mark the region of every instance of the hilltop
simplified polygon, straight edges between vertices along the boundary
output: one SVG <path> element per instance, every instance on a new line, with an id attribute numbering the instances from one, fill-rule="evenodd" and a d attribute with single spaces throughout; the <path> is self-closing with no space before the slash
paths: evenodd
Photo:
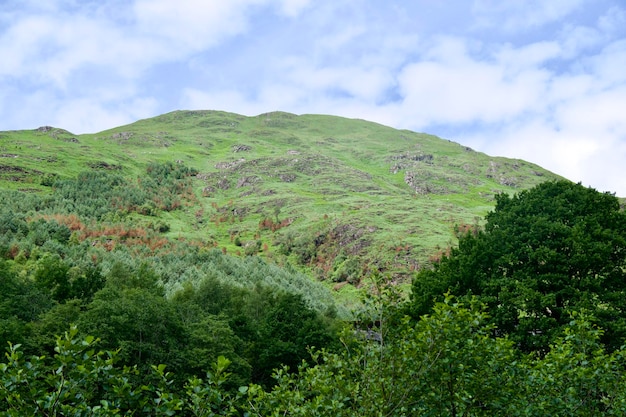
<path id="1" fill-rule="evenodd" d="M 158 231 L 167 239 L 190 239 L 208 247 L 220 247 L 223 252 L 240 256 L 259 255 L 281 265 L 288 262 L 339 288 L 346 283 L 358 284 L 373 269 L 381 270 L 400 282 L 406 282 L 414 271 L 431 263 L 455 240 L 455 230 L 477 226 L 493 207 L 495 194 L 517 192 L 558 176 L 536 165 L 520 160 L 488 156 L 457 143 L 427 134 L 395 129 L 371 122 L 324 115 L 296 115 L 277 111 L 251 117 L 218 111 L 177 111 L 94 134 L 75 135 L 60 128 L 46 126 L 31 130 L 0 132 L 0 188 L 44 195 L 53 192 L 60 182 L 86 172 L 102 172 L 124 178 L 127 187 L 139 187 L 151 164 L 168 164 L 184 168 L 191 184 L 174 207 L 160 205 L 156 197 L 150 197 L 148 204 L 121 211 L 121 221 L 142 224 L 159 224 Z"/>

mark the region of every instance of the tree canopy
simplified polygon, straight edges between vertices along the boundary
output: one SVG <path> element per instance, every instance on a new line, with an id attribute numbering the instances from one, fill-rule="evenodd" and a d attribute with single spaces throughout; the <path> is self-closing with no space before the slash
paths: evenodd
<path id="1" fill-rule="evenodd" d="M 625 353 L 623 349 L 608 354 L 598 339 L 602 332 L 590 323 L 588 315 L 572 314 L 570 322 L 543 357 L 521 354 L 507 338 L 492 338 L 489 333 L 494 327 L 486 323 L 488 316 L 481 305 L 464 305 L 448 295 L 417 323 L 404 317 L 382 340 L 373 340 L 348 333 L 344 334 L 344 348 L 331 352 L 327 350 L 313 351 L 310 363 L 302 361 L 295 373 L 282 368 L 274 372 L 275 385 L 268 389 L 253 383 L 231 390 L 226 388 L 231 375 L 231 361 L 222 355 L 215 358 L 202 379 L 196 376 L 189 377 L 180 390 L 174 382 L 175 374 L 166 371 L 165 365 L 154 365 L 142 370 L 136 366 L 124 366 L 117 351 L 100 350 L 100 341 L 92 336 L 81 337 L 75 327 L 57 339 L 53 355 L 27 357 L 21 353 L 19 345 L 9 347 L 4 361 L 0 361 L 0 416 L 128 416 L 135 415 L 158 416 L 329 416 L 517 416 L 522 417 L 551 415 L 574 416 L 622 415 L 626 412 Z M 388 300 L 382 299 L 383 309 L 393 309 Z"/>
<path id="2" fill-rule="evenodd" d="M 626 220 L 614 196 L 566 182 L 551 182 L 514 196 L 498 195 L 496 209 L 487 216 L 486 226 L 459 237 L 459 245 L 431 270 L 419 272 L 408 304 L 393 284 L 392 274 L 371 272 L 372 287 L 349 326 L 338 320 L 332 296 L 295 269 L 268 263 L 255 256 L 233 257 L 205 242 L 168 239 L 145 217 L 152 210 L 181 210 L 151 191 L 157 184 L 172 196 L 185 189 L 187 171 L 153 165 L 145 179 L 133 185 L 128 196 L 112 176 L 86 176 L 82 185 L 65 179 L 55 182 L 62 197 L 11 194 L 0 211 L 0 344 L 7 351 L 0 359 L 0 417 L 28 415 L 117 416 L 121 415 L 378 416 L 428 415 L 445 416 L 624 415 L 626 401 L 623 296 Z M 73 210 L 76 205 L 93 205 L 94 201 L 83 201 L 85 187 L 103 191 L 93 196 L 116 204 Z M 346 259 L 337 259 L 336 277 L 359 272 Z"/>
<path id="3" fill-rule="evenodd" d="M 570 311 L 589 310 L 604 330 L 602 341 L 613 349 L 622 345 L 626 332 L 626 299 L 623 295 L 626 287 L 626 215 L 620 208 L 618 199 L 612 195 L 566 181 L 550 181 L 512 196 L 505 194 L 496 195 L 496 208 L 487 215 L 484 230 L 475 230 L 459 236 L 459 244 L 432 269 L 419 272 L 412 285 L 411 310 L 415 317 L 429 312 L 435 299 L 441 299 L 443 293 L 448 291 L 459 296 L 473 295 L 488 306 L 497 334 L 507 333 L 523 349 L 529 351 L 544 351 L 568 322 Z"/>

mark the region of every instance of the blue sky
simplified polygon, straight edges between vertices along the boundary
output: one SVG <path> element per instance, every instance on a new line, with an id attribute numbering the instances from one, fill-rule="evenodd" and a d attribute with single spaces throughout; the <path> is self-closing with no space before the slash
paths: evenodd
<path id="1" fill-rule="evenodd" d="M 0 130 L 29 129 L 48 124 L 78 133 L 95 132 L 178 109 L 215 109 L 250 115 L 279 110 L 300 114 L 315 113 L 366 119 L 394 127 L 435 134 L 493 155 L 525 159 L 585 185 L 626 197 L 626 1 L 614 0 L 256 0 L 2 0 L 0 10 Z"/>

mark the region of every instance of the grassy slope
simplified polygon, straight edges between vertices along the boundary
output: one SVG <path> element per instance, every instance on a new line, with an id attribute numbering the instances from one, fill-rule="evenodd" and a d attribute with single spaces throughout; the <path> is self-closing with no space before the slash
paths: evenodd
<path id="1" fill-rule="evenodd" d="M 182 211 L 161 214 L 171 227 L 170 237 L 182 236 L 221 246 L 230 253 L 256 252 L 259 245 L 264 255 L 282 262 L 284 258 L 276 255 L 277 243 L 308 235 L 315 246 L 314 257 L 306 262 L 322 279 L 334 274 L 343 258 L 337 254 L 360 256 L 361 264 L 373 262 L 404 278 L 411 270 L 424 265 L 439 249 L 452 243 L 455 224 L 479 222 L 493 205 L 493 195 L 498 192 L 516 192 L 557 176 L 525 161 L 491 157 L 458 144 L 429 135 L 397 130 L 370 122 L 320 115 L 295 115 L 279 112 L 250 117 L 215 111 L 178 111 L 99 133 L 75 136 L 60 129 L 0 132 L 0 187 L 45 192 L 50 190 L 40 182 L 48 174 L 70 177 L 88 169 L 109 169 L 132 178 L 141 178 L 148 162 L 178 161 L 201 171 L 194 183 L 199 203 Z M 260 229 L 259 224 L 265 217 L 284 226 L 278 230 Z"/>

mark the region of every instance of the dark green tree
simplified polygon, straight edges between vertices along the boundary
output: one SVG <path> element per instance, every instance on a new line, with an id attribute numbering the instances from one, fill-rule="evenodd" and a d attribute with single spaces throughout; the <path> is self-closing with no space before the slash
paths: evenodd
<path id="1" fill-rule="evenodd" d="M 104 288 L 97 292 L 80 317 L 77 324 L 89 334 L 97 334 L 102 340 L 102 345 L 109 349 L 121 348 L 119 357 L 127 365 L 137 365 L 141 371 L 147 370 L 151 364 L 166 364 L 175 368 L 180 364 L 179 345 L 186 342 L 185 331 L 179 315 L 174 307 L 164 296 L 162 287 L 157 283 L 158 275 L 144 263 L 135 268 L 116 262 L 107 275 L 107 282 Z"/>
<path id="2" fill-rule="evenodd" d="M 70 268 L 58 255 L 47 254 L 39 260 L 34 275 L 35 282 L 49 291 L 52 298 L 57 301 L 62 302 L 69 298 L 71 293 L 71 285 L 69 281 L 68 272 Z"/>
<path id="3" fill-rule="evenodd" d="M 474 295 L 488 306 L 492 321 L 497 327 L 496 334 L 507 334 L 525 351 L 544 351 L 569 321 L 569 312 L 584 309 L 591 311 L 597 322 L 604 330 L 602 341 L 613 350 L 623 344 L 626 333 L 626 299 L 623 295 L 626 285 L 626 215 L 620 208 L 617 198 L 612 195 L 566 181 L 550 181 L 512 196 L 505 194 L 496 195 L 496 209 L 487 215 L 484 230 L 471 232 L 459 237 L 459 245 L 431 269 L 420 272 L 413 281 L 411 300 L 412 314 L 417 317 L 430 311 L 433 301 L 447 291 L 459 296 Z"/>
<path id="4" fill-rule="evenodd" d="M 130 288 L 122 289 L 107 286 L 95 295 L 94 299 L 87 307 L 87 311 L 80 316 L 78 324 L 89 333 L 99 335 L 102 339 L 102 344 L 108 349 L 121 348 L 120 357 L 127 365 L 138 365 L 140 369 L 145 370 L 151 364 L 163 363 L 172 366 L 177 366 L 179 358 L 178 349 L 179 344 L 185 342 L 184 330 L 176 311 L 166 299 L 143 288 Z"/>
<path id="5" fill-rule="evenodd" d="M 56 342 L 56 337 L 63 333 L 75 323 L 77 323 L 83 308 L 81 300 L 74 299 L 61 304 L 57 303 L 45 312 L 39 315 L 38 319 L 27 324 L 24 328 L 26 335 L 25 341 L 22 344 L 22 348 L 26 354 L 31 354 L 39 356 L 44 355 L 53 355 Z M 18 339 L 12 339 L 11 343 Z"/>
<path id="6" fill-rule="evenodd" d="M 308 306 L 300 295 L 287 293 L 274 293 L 268 295 L 257 325 L 257 337 L 252 346 L 251 350 L 250 361 L 253 368 L 253 380 L 266 386 L 272 385 L 273 381 L 271 377 L 273 370 L 285 366 L 294 371 L 302 361 L 310 358 L 308 348 L 331 348 L 336 339 L 332 326 L 322 315 Z"/>
<path id="7" fill-rule="evenodd" d="M 250 366 L 243 356 L 245 344 L 235 333 L 230 326 L 228 314 L 224 314 L 225 309 L 215 309 L 216 305 L 212 305 L 210 299 L 202 297 L 208 293 L 198 291 L 190 285 L 186 285 L 183 289 L 176 293 L 171 301 L 184 326 L 185 336 L 185 343 L 181 343 L 178 349 L 181 364 L 175 372 L 186 377 L 191 376 L 201 377 L 206 373 L 220 356 L 228 357 L 230 363 L 229 370 L 231 375 L 226 385 L 230 388 L 235 389 L 250 382 Z M 206 288 L 208 283 L 201 287 Z"/>
<path id="8" fill-rule="evenodd" d="M 43 313 L 52 307 L 54 303 L 47 293 L 40 286 L 35 284 L 32 280 L 19 277 L 13 273 L 5 261 L 0 260 L 0 343 L 2 348 L 6 347 L 8 341 L 15 343 L 23 343 L 28 332 L 27 326 L 31 322 L 35 320 Z"/>
<path id="9" fill-rule="evenodd" d="M 625 353 L 623 349 L 607 354 L 599 340 L 602 331 L 591 324 L 587 313 L 572 314 L 568 325 L 543 357 L 520 354 L 508 339 L 489 337 L 493 326 L 485 323 L 488 316 L 480 305 L 467 306 L 446 295 L 444 302 L 435 304 L 431 313 L 417 322 L 404 318 L 393 327 L 393 336 L 380 341 L 358 336 L 352 332 L 344 334 L 345 347 L 332 353 L 325 350 L 313 352 L 311 363 L 302 362 L 296 372 L 286 372 L 284 367 L 275 373 L 276 383 L 269 391 L 256 384 L 241 387 L 235 392 L 224 389 L 230 376 L 230 360 L 222 356 L 217 357 L 203 379 L 191 377 L 182 390 L 176 389 L 172 373 L 165 372 L 165 365 L 152 365 L 144 370 L 120 364 L 118 351 L 100 351 L 98 339 L 91 336 L 80 337 L 75 326 L 56 340 L 54 353 L 49 356 L 24 357 L 18 345 L 10 346 L 4 360 L 0 360 L 0 416 L 129 416 L 133 415 L 160 416 L 187 415 L 207 417 L 212 416 L 395 416 L 575 416 L 624 415 L 626 411 Z"/>
<path id="10" fill-rule="evenodd" d="M 6 355 L 6 362 L 0 362 L 0 416 L 112 416 L 128 416 L 135 415 L 158 416 L 171 416 L 183 408 L 183 402 L 169 389 L 171 384 L 170 374 L 165 371 L 162 365 L 150 367 L 143 379 L 145 383 L 135 384 L 131 382 L 139 373 L 136 367 L 124 367 L 117 365 L 117 352 L 96 351 L 95 346 L 98 340 L 91 336 L 83 338 L 79 337 L 77 328 L 73 327 L 62 337 L 57 338 L 54 355 L 50 358 L 43 356 L 24 357 L 19 345 L 10 346 Z M 195 392 L 190 392 L 190 398 L 194 398 Z M 202 392 L 201 384 L 197 391 Z M 150 383 L 145 380 L 155 381 Z"/>

